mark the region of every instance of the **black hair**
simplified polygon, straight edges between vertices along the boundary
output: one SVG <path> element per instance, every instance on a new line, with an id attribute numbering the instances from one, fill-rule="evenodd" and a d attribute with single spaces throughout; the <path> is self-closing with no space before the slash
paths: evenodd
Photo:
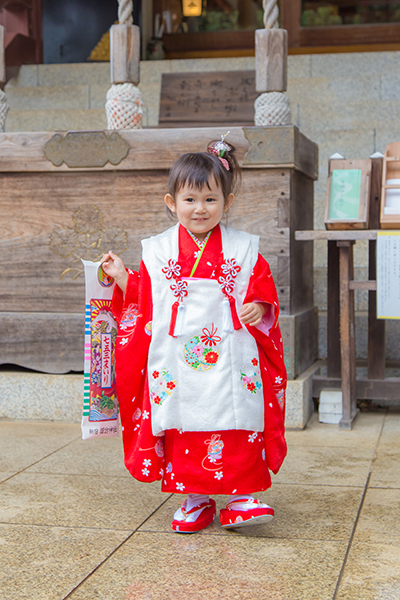
<path id="1" fill-rule="evenodd" d="M 225 152 L 223 158 L 220 158 L 211 151 L 217 141 L 213 141 L 208 144 L 209 152 L 188 153 L 181 156 L 176 162 L 170 170 L 168 186 L 168 193 L 174 198 L 179 190 L 186 185 L 199 189 L 203 188 L 205 185 L 210 188 L 209 181 L 212 176 L 215 180 L 217 185 L 221 187 L 225 201 L 226 201 L 229 195 L 235 191 L 240 175 L 240 169 L 235 154 L 235 148 L 231 145 L 225 142 L 230 147 Z M 230 166 L 228 170 L 225 165 Z"/>

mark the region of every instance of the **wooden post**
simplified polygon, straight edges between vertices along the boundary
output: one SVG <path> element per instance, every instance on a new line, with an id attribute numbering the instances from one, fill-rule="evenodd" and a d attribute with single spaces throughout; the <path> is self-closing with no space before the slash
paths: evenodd
<path id="1" fill-rule="evenodd" d="M 5 36 L 5 31 L 4 27 L 0 24 L 0 88 L 5 84 L 6 80 L 5 56 L 5 44 L 4 40 Z"/>
<path id="2" fill-rule="evenodd" d="M 340 378 L 341 374 L 340 337 L 340 291 L 339 262 L 339 250 L 336 241 L 328 241 L 328 259 L 327 306 L 327 377 Z"/>
<path id="3" fill-rule="evenodd" d="M 368 377 L 371 379 L 385 379 L 385 320 L 376 318 L 376 291 L 369 291 L 368 302 Z M 383 158 L 372 158 L 370 205 L 370 216 L 369 220 L 371 229 L 380 229 L 380 207 L 382 176 Z M 369 280 L 376 280 L 376 240 L 369 241 Z"/>
<path id="4" fill-rule="evenodd" d="M 110 55 L 111 77 L 111 83 L 115 84 L 132 83 L 136 86 L 140 80 L 140 30 L 138 26 L 134 25 L 121 24 L 119 25 L 113 25 L 110 30 Z"/>
<path id="5" fill-rule="evenodd" d="M 287 91 L 287 31 L 283 29 L 260 29 L 255 31 L 256 76 L 256 91 L 261 92 L 269 92 L 273 91 L 282 92 Z"/>
<path id="6" fill-rule="evenodd" d="M 350 289 L 350 282 L 353 278 L 353 249 L 354 241 L 339 241 L 337 244 L 339 248 L 340 256 L 340 327 L 341 349 L 341 367 L 342 389 L 343 415 L 338 428 L 345 429 L 351 429 L 354 421 L 358 413 L 356 403 L 356 377 L 355 354 L 355 334 L 354 311 L 354 291 Z"/>

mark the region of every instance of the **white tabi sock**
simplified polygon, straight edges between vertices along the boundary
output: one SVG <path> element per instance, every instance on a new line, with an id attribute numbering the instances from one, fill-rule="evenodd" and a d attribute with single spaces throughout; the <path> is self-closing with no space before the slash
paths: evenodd
<path id="1" fill-rule="evenodd" d="M 239 502 L 245 503 L 249 500 L 254 500 L 254 497 L 250 494 L 247 494 L 243 495 L 230 495 L 229 498 L 228 504 L 232 502 L 241 501 Z M 246 508 L 241 508 L 237 510 L 250 510 L 250 507 Z M 235 510 L 234 504 L 231 508 L 231 510 Z"/>
<path id="2" fill-rule="evenodd" d="M 193 508 L 201 504 L 209 501 L 209 496 L 200 494 L 189 494 L 186 503 L 186 512 L 190 511 Z M 185 520 L 185 518 L 182 512 L 181 507 L 174 513 L 174 520 L 181 521 Z M 203 509 L 198 510 L 200 511 L 196 511 L 190 515 L 187 516 L 186 521 L 194 522 Z"/>

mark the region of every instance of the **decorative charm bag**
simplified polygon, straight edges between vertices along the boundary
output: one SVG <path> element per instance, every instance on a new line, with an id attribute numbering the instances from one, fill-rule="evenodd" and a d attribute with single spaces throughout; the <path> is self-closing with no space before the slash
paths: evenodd
<path id="1" fill-rule="evenodd" d="M 102 263 L 82 260 L 85 272 L 85 345 L 83 413 L 81 425 L 83 438 L 119 436 L 118 415 L 118 402 L 116 390 L 115 365 L 115 343 L 117 335 L 118 326 L 111 312 L 111 303 L 115 284 L 113 279 L 106 275 L 100 265 Z"/>

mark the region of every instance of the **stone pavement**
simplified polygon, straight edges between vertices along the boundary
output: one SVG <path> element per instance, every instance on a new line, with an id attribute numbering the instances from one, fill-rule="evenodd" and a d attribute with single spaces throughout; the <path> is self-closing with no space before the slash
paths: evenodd
<path id="1" fill-rule="evenodd" d="M 399 600 L 400 594 L 400 410 L 392 408 L 362 413 L 352 432 L 339 431 L 337 425 L 319 425 L 316 414 L 305 431 L 288 431 L 288 456 L 270 491 L 257 495 L 275 508 L 275 518 L 271 523 L 252 528 L 224 531 L 217 522 L 199 534 L 181 535 L 172 532 L 169 524 L 182 496 L 161 494 L 158 483 L 142 484 L 133 480 L 123 466 L 120 439 L 81 441 L 79 425 L 67 423 L 0 420 L 0 600 L 179 600 L 185 598 L 199 600 Z M 221 508 L 227 499 L 219 497 L 216 504 Z"/>

